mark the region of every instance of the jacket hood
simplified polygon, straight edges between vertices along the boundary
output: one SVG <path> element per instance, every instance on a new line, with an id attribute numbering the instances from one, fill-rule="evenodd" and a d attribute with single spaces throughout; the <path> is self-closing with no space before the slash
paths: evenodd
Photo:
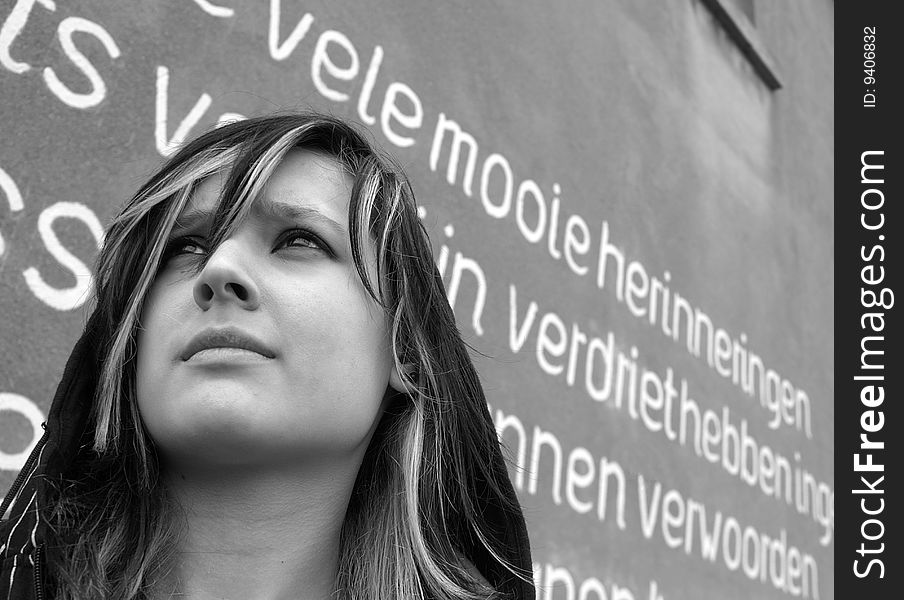
<path id="1" fill-rule="evenodd" d="M 49 411 L 42 435 L 0 506 L 0 589 L 0 598 L 22 599 L 43 598 L 43 578 L 46 559 L 45 550 L 46 526 L 37 507 L 45 506 L 52 500 L 50 486 L 45 482 L 64 473 L 77 453 L 80 439 L 85 429 L 101 366 L 98 350 L 99 341 L 97 337 L 99 313 L 94 311 L 68 359 Z"/>
<path id="2" fill-rule="evenodd" d="M 51 481 L 70 471 L 85 434 L 101 367 L 100 311 L 94 310 L 69 357 L 52 402 L 42 435 L 0 506 L 0 598 L 18 600 L 47 598 L 44 586 L 46 570 L 53 568 L 52 554 L 47 551 L 47 527 L 38 508 L 47 506 L 54 501 Z M 496 450 L 495 465 L 509 507 L 489 502 L 484 508 L 489 521 L 506 525 L 497 532 L 499 540 L 510 550 L 514 565 L 529 578 L 532 571 L 529 541 L 519 502 L 509 479 L 503 456 Z M 504 569 L 478 544 L 464 550 L 475 567 L 494 585 L 510 593 L 516 600 L 533 600 L 535 596 L 533 584 L 520 580 Z"/>

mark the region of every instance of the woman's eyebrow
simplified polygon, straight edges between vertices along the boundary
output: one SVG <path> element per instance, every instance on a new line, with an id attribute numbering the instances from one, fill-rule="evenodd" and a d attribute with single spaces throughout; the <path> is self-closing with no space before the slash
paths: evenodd
<path id="1" fill-rule="evenodd" d="M 173 234 L 193 230 L 197 224 L 201 222 L 205 222 L 210 219 L 212 212 L 208 210 L 193 208 L 188 208 L 178 215 L 174 223 L 172 230 Z"/>
<path id="2" fill-rule="evenodd" d="M 251 211 L 260 216 L 274 220 L 281 220 L 293 222 L 314 222 L 333 230 L 335 234 L 341 237 L 345 236 L 345 227 L 316 209 L 312 207 L 301 204 L 280 201 L 271 199 L 262 198 L 253 204 Z"/>
<path id="3" fill-rule="evenodd" d="M 266 199 L 261 199 L 253 204 L 251 211 L 259 216 L 273 220 L 281 220 L 293 222 L 304 221 L 318 223 L 334 231 L 335 234 L 341 237 L 345 236 L 345 228 L 337 222 L 314 208 L 298 204 Z M 173 230 L 175 232 L 179 232 L 193 229 L 197 223 L 209 220 L 212 214 L 211 210 L 205 209 L 189 208 L 177 217 Z"/>

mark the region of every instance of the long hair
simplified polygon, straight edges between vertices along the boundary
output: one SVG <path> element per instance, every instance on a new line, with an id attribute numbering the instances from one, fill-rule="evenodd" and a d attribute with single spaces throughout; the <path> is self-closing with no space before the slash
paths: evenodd
<path id="1" fill-rule="evenodd" d="M 163 485 L 153 442 L 142 423 L 136 400 L 136 339 L 143 302 L 152 285 L 173 225 L 201 181 L 217 172 L 227 176 L 213 219 L 210 248 L 225 240 L 247 214 L 281 160 L 295 147 L 318 151 L 334 156 L 354 181 L 347 215 L 353 262 L 366 291 L 383 310 L 390 326 L 392 360 L 411 393 L 395 393 L 381 418 L 359 470 L 341 532 L 337 597 L 362 599 L 411 598 L 456 599 L 501 598 L 529 575 L 516 568 L 517 551 L 500 541 L 517 526 L 505 521 L 521 511 L 506 489 L 511 490 L 480 382 L 456 324 L 406 177 L 391 159 L 377 152 L 362 133 L 341 120 L 323 115 L 294 113 L 243 120 L 209 131 L 182 148 L 147 181 L 114 219 L 96 263 L 96 308 L 91 320 L 98 332 L 100 360 L 97 390 L 71 479 L 60 485 L 51 523 L 60 540 L 61 566 L 55 582 L 61 598 L 111 597 L 133 599 L 150 598 L 167 574 L 177 536 L 179 510 Z M 376 275 L 371 279 L 363 261 L 368 243 L 377 249 Z M 476 561 L 484 566 L 485 574 L 495 585 L 474 571 Z"/>

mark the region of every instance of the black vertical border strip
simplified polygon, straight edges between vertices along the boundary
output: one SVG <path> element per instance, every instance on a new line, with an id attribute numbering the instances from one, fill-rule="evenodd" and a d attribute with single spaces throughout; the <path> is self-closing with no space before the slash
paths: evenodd
<path id="1" fill-rule="evenodd" d="M 899 315 L 904 298 L 900 283 L 904 263 L 900 259 L 900 239 L 904 234 L 904 223 L 900 212 L 902 165 L 901 141 L 904 104 L 900 91 L 903 25 L 891 12 L 897 3 L 879 0 L 844 0 L 833 3 L 836 11 L 835 48 L 835 416 L 836 527 L 835 534 L 835 598 L 904 598 L 904 565 L 900 548 L 904 542 L 898 514 L 904 509 L 901 494 L 891 491 L 902 487 L 904 429 L 900 405 L 904 365 L 900 360 L 901 331 Z M 866 382 L 853 380 L 861 371 L 861 341 L 865 335 L 884 335 L 883 376 L 884 402 L 871 410 L 882 411 L 883 428 L 868 437 L 885 442 L 885 449 L 874 453 L 874 461 L 885 465 L 882 473 L 854 472 L 854 454 L 861 451 L 861 417 L 871 408 L 861 403 L 861 392 Z M 869 160 L 884 163 L 884 182 L 880 186 L 861 183 L 861 153 L 880 150 L 885 153 Z M 866 27 L 875 27 L 875 85 L 864 82 L 864 36 Z M 863 307 L 861 289 L 879 291 L 886 286 L 896 294 L 892 308 Z M 866 212 L 860 204 L 863 191 L 879 187 L 884 195 L 882 208 Z M 884 312 L 884 330 L 881 334 L 861 327 L 861 316 L 872 311 Z M 863 284 L 861 269 L 870 264 L 884 266 L 884 280 L 876 285 Z M 869 231 L 860 224 L 864 212 L 875 223 L 880 211 L 886 220 L 881 230 Z M 884 499 L 883 511 L 873 517 L 862 512 L 861 499 L 874 511 L 881 504 L 878 498 Z M 878 244 L 884 248 L 884 261 L 879 262 L 879 250 L 870 262 L 862 259 Z M 856 491 L 866 489 L 862 476 L 884 493 L 867 495 Z M 875 108 L 864 107 L 864 95 L 874 88 Z M 867 200 L 875 204 L 879 196 L 870 192 Z M 867 576 L 857 577 L 854 561 L 859 561 L 858 569 Z M 878 559 L 883 563 L 870 566 L 870 559 Z M 865 524 L 872 517 L 882 522 Z M 883 475 L 885 479 L 876 485 L 876 477 Z M 863 536 L 878 536 L 872 541 Z"/>

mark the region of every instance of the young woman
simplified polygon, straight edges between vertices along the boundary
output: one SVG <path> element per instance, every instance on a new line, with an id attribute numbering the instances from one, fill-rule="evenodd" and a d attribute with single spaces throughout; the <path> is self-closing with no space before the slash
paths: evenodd
<path id="1" fill-rule="evenodd" d="M 319 115 L 293 114 L 249 119 L 213 130 L 188 144 L 150 179 L 112 222 L 96 267 L 96 306 L 66 366 L 42 438 L 0 508 L 0 598 L 296 598 L 417 599 L 534 598 L 529 546 L 521 510 L 510 482 L 479 380 L 458 331 L 407 181 L 395 163 L 377 153 L 361 134 L 341 120 Z"/>

